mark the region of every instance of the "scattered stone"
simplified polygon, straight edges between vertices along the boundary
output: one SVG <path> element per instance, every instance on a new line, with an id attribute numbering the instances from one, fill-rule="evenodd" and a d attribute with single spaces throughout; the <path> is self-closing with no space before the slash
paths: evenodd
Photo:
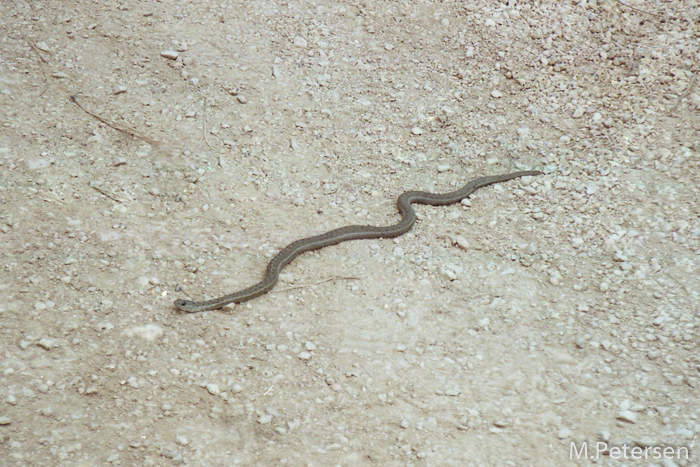
<path id="1" fill-rule="evenodd" d="M 632 423 L 632 424 L 636 423 L 637 414 L 635 412 L 628 410 L 622 410 L 618 412 L 616 417 L 617 419 L 628 423 Z"/>
<path id="2" fill-rule="evenodd" d="M 501 98 L 503 95 L 499 90 L 495 89 L 490 92 L 492 93 L 490 93 L 493 98 Z"/>
<path id="3" fill-rule="evenodd" d="M 635 444 L 643 448 L 648 447 L 652 447 L 656 445 L 657 445 L 656 441 L 652 438 L 648 436 L 645 436 L 635 441 Z"/>
<path id="4" fill-rule="evenodd" d="M 170 60 L 176 60 L 179 56 L 178 52 L 173 50 L 167 50 L 160 53 L 161 56 Z"/>
<path id="5" fill-rule="evenodd" d="M 49 351 L 57 347 L 57 346 L 56 342 L 52 339 L 46 338 L 41 338 L 37 343 L 37 345 Z"/>
<path id="6" fill-rule="evenodd" d="M 50 166 L 51 162 L 47 159 L 41 158 L 31 158 L 29 159 L 25 159 L 25 163 L 26 167 L 30 170 L 37 170 L 45 168 Z"/>
<path id="7" fill-rule="evenodd" d="M 5 416 L 0 416 L 0 425 L 7 425 L 11 424 L 11 420 L 9 417 Z"/>
<path id="8" fill-rule="evenodd" d="M 317 349 L 317 347 L 313 342 L 309 341 L 307 341 L 304 346 L 305 346 L 305 349 L 309 351 L 312 351 Z"/>
<path id="9" fill-rule="evenodd" d="M 260 416 L 257 422 L 263 425 L 271 423 L 272 417 L 273 419 L 272 415 L 268 414 L 263 414 L 265 415 Z"/>
<path id="10" fill-rule="evenodd" d="M 206 385 L 206 388 L 209 393 L 213 395 L 217 395 L 221 393 L 220 392 L 219 386 L 213 383 L 210 383 Z"/>
<path id="11" fill-rule="evenodd" d="M 311 353 L 307 352 L 308 351 L 303 351 L 298 354 L 298 358 L 302 360 L 310 360 L 311 358 Z"/>
<path id="12" fill-rule="evenodd" d="M 148 324 L 143 326 L 136 326 L 124 331 L 124 334 L 130 337 L 138 336 L 150 342 L 156 341 L 162 337 L 164 332 L 163 328 L 159 326 L 152 324 Z"/>
<path id="13" fill-rule="evenodd" d="M 133 388 L 136 389 L 140 388 L 136 377 L 134 376 L 130 376 L 127 380 L 127 384 Z"/>
<path id="14" fill-rule="evenodd" d="M 464 250 L 468 250 L 470 248 L 470 244 L 468 240 L 465 238 L 461 236 L 454 238 L 454 243 L 462 249 Z"/>
<path id="15" fill-rule="evenodd" d="M 303 38 L 299 36 L 296 36 L 293 41 L 294 46 L 301 48 L 306 48 L 308 44 L 306 39 Z"/>
<path id="16" fill-rule="evenodd" d="M 441 164 L 443 165 L 438 165 L 437 170 L 440 173 L 446 172 L 450 170 L 451 168 L 451 166 L 446 164 Z"/>
<path id="17" fill-rule="evenodd" d="M 479 329 L 486 329 L 486 328 L 491 322 L 491 318 L 481 318 L 478 323 L 479 327 Z"/>
<path id="18" fill-rule="evenodd" d="M 411 133 L 414 135 L 419 136 L 417 135 L 422 135 L 424 131 L 419 127 L 414 127 L 411 129 Z"/>

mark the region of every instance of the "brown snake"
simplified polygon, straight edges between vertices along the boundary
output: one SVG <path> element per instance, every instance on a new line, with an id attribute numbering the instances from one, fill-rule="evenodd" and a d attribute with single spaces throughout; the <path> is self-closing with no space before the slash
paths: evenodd
<path id="1" fill-rule="evenodd" d="M 442 194 L 438 194 L 420 191 L 407 191 L 400 195 L 397 201 L 397 207 L 402 218 L 398 223 L 386 227 L 363 225 L 355 225 L 342 227 L 322 234 L 298 240 L 288 245 L 272 258 L 267 267 L 264 278 L 257 284 L 237 292 L 214 299 L 200 302 L 178 299 L 173 303 L 177 308 L 186 312 L 195 312 L 218 309 L 231 303 L 241 303 L 266 293 L 273 288 L 278 279 L 280 270 L 303 253 L 351 240 L 360 239 L 390 238 L 399 236 L 409 231 L 415 223 L 416 215 L 411 205 L 413 203 L 432 205 L 449 205 L 460 201 L 482 187 L 526 176 L 543 175 L 541 171 L 521 171 L 508 174 L 480 177 L 473 180 L 458 190 Z"/>

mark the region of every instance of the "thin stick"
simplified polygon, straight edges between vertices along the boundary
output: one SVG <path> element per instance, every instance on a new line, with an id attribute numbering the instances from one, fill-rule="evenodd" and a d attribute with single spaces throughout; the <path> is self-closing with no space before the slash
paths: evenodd
<path id="1" fill-rule="evenodd" d="M 333 276 L 326 279 L 319 281 L 315 283 L 298 285 L 299 286 L 294 286 L 284 289 L 274 290 L 269 293 L 279 293 L 297 289 L 305 288 L 317 285 L 339 279 L 342 280 L 359 280 L 359 277 Z"/>
<path id="2" fill-rule="evenodd" d="M 206 97 L 203 102 L 203 137 L 206 144 L 210 149 L 212 147 L 208 141 L 207 139 L 206 128 L 206 112 L 207 106 Z"/>
<path id="3" fill-rule="evenodd" d="M 619 0 L 616 0 L 619 4 L 627 7 L 639 12 L 643 13 L 657 17 L 661 17 L 662 15 L 657 14 L 646 11 L 627 4 Z"/>
<path id="4" fill-rule="evenodd" d="M 121 204 L 123 202 L 105 191 L 95 185 L 91 182 L 90 181 L 89 186 L 104 196 L 116 202 Z"/>
<path id="5" fill-rule="evenodd" d="M 697 76 L 698 75 L 694 74 L 692 79 L 686 90 L 681 95 L 678 99 L 674 106 L 669 110 L 669 113 L 674 113 L 677 108 L 681 103 L 681 101 L 689 96 L 693 90 L 694 86 L 695 87 Z"/>
<path id="6" fill-rule="evenodd" d="M 48 61 L 42 56 L 40 52 L 42 52 L 37 46 L 24 36 L 20 30 L 21 37 L 29 44 L 31 51 L 36 55 L 39 60 L 39 65 L 43 75 L 45 84 L 46 84 L 44 88 L 37 98 L 37 99 L 41 97 L 48 89 L 48 79 L 43 64 L 48 64 Z"/>
<path id="7" fill-rule="evenodd" d="M 158 144 L 153 140 L 137 132 L 137 131 L 127 127 L 123 127 L 117 124 L 113 123 L 94 113 L 88 110 L 79 103 L 74 95 L 70 96 L 71 101 L 75 103 L 79 108 L 89 115 L 95 118 L 104 124 L 116 130 L 137 138 L 141 139 L 152 145 Z"/>

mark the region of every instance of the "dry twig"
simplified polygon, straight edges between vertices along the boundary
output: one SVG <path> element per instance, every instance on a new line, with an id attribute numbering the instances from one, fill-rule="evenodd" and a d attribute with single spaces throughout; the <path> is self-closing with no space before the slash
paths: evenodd
<path id="1" fill-rule="evenodd" d="M 673 106 L 669 111 L 669 113 L 674 113 L 680 104 L 682 100 L 688 97 L 692 92 L 695 86 L 697 78 L 697 74 L 693 74 L 691 81 L 687 88 L 681 95 Z"/>
<path id="2" fill-rule="evenodd" d="M 116 130 L 137 138 L 141 139 L 152 145 L 158 144 L 153 140 L 128 127 L 123 127 L 119 125 L 109 121 L 102 117 L 88 110 L 79 103 L 74 95 L 70 96 L 71 101 L 75 103 L 79 108 L 89 115 L 95 118 L 104 124 Z"/>
<path id="3" fill-rule="evenodd" d="M 333 276 L 328 278 L 314 283 L 308 284 L 303 284 L 296 286 L 292 286 L 284 289 L 276 290 L 271 291 L 270 293 L 279 293 L 297 289 L 305 288 L 317 285 L 336 280 L 359 280 L 359 278 L 355 277 L 337 276 Z"/>
<path id="4" fill-rule="evenodd" d="M 661 17 L 662 15 L 657 14 L 646 11 L 627 4 L 623 2 L 620 0 L 616 0 L 619 4 L 634 10 L 638 12 L 644 13 L 649 15 L 657 17 Z"/>

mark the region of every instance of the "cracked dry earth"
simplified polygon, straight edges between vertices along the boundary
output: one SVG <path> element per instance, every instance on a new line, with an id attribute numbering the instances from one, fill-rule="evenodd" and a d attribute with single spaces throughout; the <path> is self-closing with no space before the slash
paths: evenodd
<path id="1" fill-rule="evenodd" d="M 262 1 L 14 0 L 0 3 L 0 463 L 4 466 L 357 466 L 699 466 L 700 440 L 700 201 L 699 1 L 695 0 L 466 1 Z M 420 218 L 411 232 L 393 240 L 354 241 L 306 254 L 287 267 L 273 292 L 231 309 L 193 314 L 177 312 L 172 300 L 213 298 L 258 282 L 269 259 L 289 242 L 348 224 L 387 225 L 396 222 L 395 198 L 406 189 L 452 191 L 477 176 L 538 169 L 546 174 L 483 188 L 459 205 L 417 207 Z"/>

